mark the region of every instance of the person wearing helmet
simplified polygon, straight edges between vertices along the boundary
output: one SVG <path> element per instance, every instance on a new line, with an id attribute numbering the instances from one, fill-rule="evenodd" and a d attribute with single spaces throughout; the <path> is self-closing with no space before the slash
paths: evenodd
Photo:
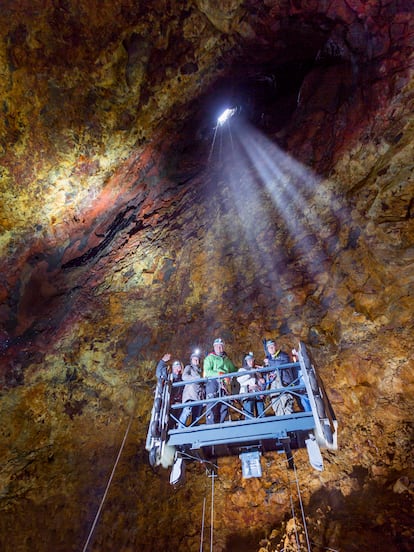
<path id="1" fill-rule="evenodd" d="M 182 380 L 188 382 L 184 387 L 182 398 L 182 402 L 197 401 L 204 399 L 204 383 L 197 381 L 193 381 L 202 378 L 202 372 L 200 363 L 201 357 L 199 351 L 194 351 L 190 357 L 190 364 L 185 366 L 182 376 Z M 192 422 L 195 422 L 201 415 L 203 405 L 199 405 L 189 406 L 185 406 L 182 411 L 179 421 L 178 427 L 185 427 L 189 417 L 192 416 Z"/>
<path id="2" fill-rule="evenodd" d="M 225 344 L 223 338 L 216 338 L 213 343 L 213 351 L 208 354 L 204 360 L 203 367 L 203 375 L 207 378 L 214 378 L 221 375 L 231 373 L 236 371 L 234 364 L 229 358 L 224 350 Z M 206 424 L 219 423 L 224 422 L 227 416 L 228 410 L 227 404 L 223 403 L 219 403 L 211 408 L 211 404 L 207 404 L 206 419 Z M 206 386 L 206 399 L 213 398 L 223 395 L 229 394 L 222 379 L 208 379 Z"/>
<path id="3" fill-rule="evenodd" d="M 182 374 L 183 366 L 180 360 L 177 359 L 172 362 L 171 368 L 170 381 L 174 384 L 182 381 Z M 182 403 L 183 386 L 179 386 L 177 387 L 171 387 L 170 405 Z M 170 428 L 174 427 L 177 420 L 181 414 L 182 409 L 173 409 L 170 411 L 169 424 Z"/>
<path id="4" fill-rule="evenodd" d="M 240 393 L 249 393 L 266 390 L 266 382 L 261 373 L 243 373 L 245 372 L 249 372 L 259 367 L 255 365 L 255 359 L 253 353 L 249 352 L 244 358 L 243 365 L 238 371 L 241 375 L 237 377 L 237 380 L 240 385 Z M 257 417 L 262 416 L 264 411 L 264 404 L 263 397 L 257 395 L 255 396 L 243 398 L 243 410 L 247 417 L 251 417 L 255 416 L 255 409 L 257 412 Z"/>
<path id="5" fill-rule="evenodd" d="M 156 369 L 157 384 L 155 392 L 156 396 L 161 397 L 165 386 L 168 380 L 173 383 L 181 381 L 182 373 L 182 363 L 178 360 L 173 360 L 170 371 L 169 363 L 171 357 L 171 353 L 165 353 L 158 363 Z M 181 403 L 182 392 L 183 390 L 181 386 L 179 387 L 172 387 L 171 389 L 170 404 L 174 404 Z M 181 409 L 172 411 L 172 416 L 177 417 L 181 414 Z M 171 427 L 174 418 L 170 417 L 169 426 Z"/>
<path id="6" fill-rule="evenodd" d="M 174 360 L 172 364 L 171 375 L 170 376 L 172 383 L 182 382 L 182 376 L 183 366 L 180 360 Z M 177 387 L 171 387 L 171 393 L 170 404 L 177 404 L 182 402 L 183 386 Z M 175 410 L 175 414 L 178 418 L 180 411 Z"/>
<path id="7" fill-rule="evenodd" d="M 182 381 L 183 364 L 178 360 L 174 360 L 172 364 L 172 370 L 171 377 L 172 383 L 174 383 Z M 173 389 L 172 394 L 172 402 L 175 403 L 181 402 L 182 394 L 183 390 L 181 386 Z"/>
<path id="8" fill-rule="evenodd" d="M 280 349 L 277 349 L 276 342 L 272 339 L 268 339 L 265 344 L 266 356 L 264 360 L 264 365 L 274 369 L 268 376 L 271 389 L 278 389 L 288 386 L 293 383 L 296 377 L 293 367 L 287 368 L 283 366 L 291 362 L 288 354 Z M 291 393 L 282 392 L 271 396 L 271 402 L 274 413 L 278 416 L 293 413 L 294 399 Z"/>

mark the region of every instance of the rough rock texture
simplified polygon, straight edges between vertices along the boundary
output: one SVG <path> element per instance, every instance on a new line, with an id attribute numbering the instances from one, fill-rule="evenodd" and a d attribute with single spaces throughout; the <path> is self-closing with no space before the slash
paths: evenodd
<path id="1" fill-rule="evenodd" d="M 309 344 L 339 421 L 339 451 L 324 453 L 325 472 L 313 473 L 302 450 L 296 453 L 297 475 L 311 549 L 408 551 L 414 549 L 413 518 L 414 469 L 413 464 L 413 183 L 413 3 L 409 0 L 345 0 L 187 1 L 175 2 L 6 0 L 2 2 L 0 33 L 2 111 L 0 139 L 0 251 L 2 266 L 0 282 L 0 424 L 1 428 L 0 539 L 1 550 L 62 551 L 83 550 L 128 426 L 127 439 L 88 550 L 199 550 L 203 500 L 209 510 L 211 482 L 201 464 L 189 466 L 186 487 L 171 489 L 166 471 L 152 473 L 144 447 L 154 382 L 154 363 L 167 349 L 184 361 L 195 344 L 207 350 L 218 333 L 226 339 L 228 353 L 238 364 L 247 349 L 260 354 L 260 337 L 274 335 L 287 350 L 301 339 Z M 296 482 L 280 456 L 268 453 L 262 458 L 263 478 L 243 481 L 238 458 L 221 459 L 215 489 L 214 551 L 305 549 L 306 537 Z M 215 132 L 215 119 L 224 105 L 238 105 L 238 117 Z"/>

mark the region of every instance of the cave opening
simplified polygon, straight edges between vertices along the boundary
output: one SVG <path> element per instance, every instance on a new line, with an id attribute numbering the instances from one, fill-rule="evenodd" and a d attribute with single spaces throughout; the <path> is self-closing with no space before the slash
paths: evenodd
<path id="1" fill-rule="evenodd" d="M 239 69 L 235 69 L 233 74 L 216 83 L 212 93 L 214 97 L 205 109 L 211 111 L 213 116 L 225 105 L 238 108 L 238 113 L 253 125 L 267 133 L 272 134 L 282 129 L 289 121 L 297 106 L 301 86 L 305 77 L 315 65 L 315 61 L 310 58 L 298 61 L 287 62 L 280 65 L 274 63 L 249 67 L 243 75 Z"/>
<path id="2" fill-rule="evenodd" d="M 201 95 L 190 103 L 187 118 L 179 123 L 181 130 L 177 138 L 179 151 L 187 158 L 193 153 L 198 160 L 204 144 L 207 151 L 214 137 L 218 118 L 225 109 L 234 109 L 236 113 L 235 119 L 243 120 L 285 149 L 288 147 L 289 134 L 297 131 L 297 127 L 309 111 L 320 109 L 325 110 L 328 117 L 343 104 L 351 100 L 363 72 L 364 61 L 354 57 L 351 61 L 339 53 L 331 43 L 330 48 L 322 49 L 320 37 L 315 46 L 302 44 L 293 59 L 283 59 L 284 55 L 263 62 L 259 51 L 256 59 L 252 60 L 252 54 L 234 60 L 226 66 L 225 73 L 203 90 Z"/>

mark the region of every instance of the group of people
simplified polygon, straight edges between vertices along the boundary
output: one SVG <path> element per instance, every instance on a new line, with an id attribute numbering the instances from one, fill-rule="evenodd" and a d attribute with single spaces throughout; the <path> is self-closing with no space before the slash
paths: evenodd
<path id="1" fill-rule="evenodd" d="M 243 401 L 243 412 L 246 417 L 263 416 L 265 411 L 265 396 L 257 393 L 271 389 L 279 389 L 297 383 L 298 375 L 297 366 L 279 367 L 297 361 L 297 352 L 292 349 L 292 358 L 285 352 L 277 348 L 276 342 L 272 339 L 265 341 L 265 357 L 262 366 L 256 365 L 254 355 L 250 352 L 245 356 L 241 367 L 238 371 L 226 353 L 224 340 L 218 336 L 213 343 L 213 350 L 205 356 L 202 367 L 200 354 L 197 350 L 190 355 L 190 363 L 184 367 L 179 360 L 174 360 L 171 365 L 171 372 L 169 372 L 170 353 L 166 353 L 158 363 L 156 370 L 158 381 L 164 382 L 170 377 L 173 383 L 181 381 L 187 382 L 184 386 L 172 387 L 171 404 L 184 403 L 191 401 L 199 401 L 198 405 L 184 406 L 178 417 L 178 427 L 184 427 L 191 416 L 193 422 L 201 417 L 203 410 L 203 405 L 200 401 L 211 399 L 224 395 L 247 394 Z M 228 406 L 227 401 L 207 401 L 206 405 L 205 416 L 207 424 L 221 423 L 226 420 L 228 413 Z M 280 392 L 271 396 L 271 405 L 275 415 L 282 415 L 292 413 L 294 406 L 294 396 L 287 392 Z M 241 375 L 229 378 L 225 375 L 236 372 Z M 262 368 L 269 370 L 254 372 Z M 199 381 L 203 378 L 208 381 Z M 253 393 L 251 397 L 247 395 Z"/>

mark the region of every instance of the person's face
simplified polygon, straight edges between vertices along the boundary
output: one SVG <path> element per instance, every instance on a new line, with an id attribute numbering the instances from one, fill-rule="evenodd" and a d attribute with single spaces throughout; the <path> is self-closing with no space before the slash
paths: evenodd
<path id="1" fill-rule="evenodd" d="M 195 356 L 194 355 L 191 359 L 192 364 L 196 366 L 198 366 L 200 361 L 199 357 Z"/>
<path id="2" fill-rule="evenodd" d="M 181 372 L 181 366 L 177 365 L 175 365 L 171 368 L 173 369 L 173 373 L 176 374 L 180 374 Z"/>
<path id="3" fill-rule="evenodd" d="M 214 350 L 215 354 L 219 355 L 223 353 L 224 349 L 224 345 L 221 343 L 217 343 L 213 345 Z"/>
<path id="4" fill-rule="evenodd" d="M 248 358 L 247 360 L 247 364 L 249 367 L 253 367 L 254 363 L 254 359 L 252 358 Z"/>
<path id="5" fill-rule="evenodd" d="M 271 355 L 275 354 L 276 350 L 276 345 L 274 343 L 267 345 L 268 350 Z"/>

